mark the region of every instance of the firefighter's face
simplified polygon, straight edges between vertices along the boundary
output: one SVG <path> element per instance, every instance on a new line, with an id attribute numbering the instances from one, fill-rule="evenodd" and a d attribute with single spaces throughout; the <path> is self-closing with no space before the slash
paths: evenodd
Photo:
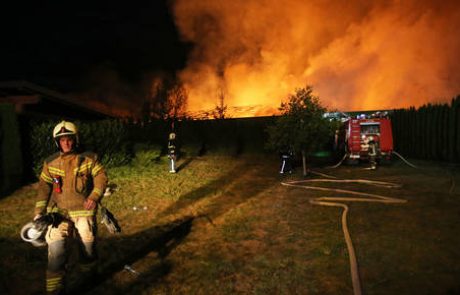
<path id="1" fill-rule="evenodd" d="M 59 138 L 59 143 L 62 150 L 62 152 L 66 153 L 72 151 L 73 147 L 74 149 L 75 140 L 73 137 L 69 136 L 63 136 Z"/>

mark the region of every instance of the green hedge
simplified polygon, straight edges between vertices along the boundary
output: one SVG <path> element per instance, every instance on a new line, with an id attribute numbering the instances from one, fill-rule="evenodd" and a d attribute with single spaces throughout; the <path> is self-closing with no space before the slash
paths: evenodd
<path id="1" fill-rule="evenodd" d="M 132 152 L 132 146 L 127 139 L 128 137 L 126 125 L 116 120 L 104 120 L 100 121 L 86 122 L 73 121 L 79 129 L 80 137 L 80 142 L 83 149 L 95 152 L 99 155 L 101 162 L 107 167 L 117 166 L 129 163 L 133 157 Z M 32 120 L 29 124 L 30 138 L 30 150 L 33 168 L 37 176 L 41 171 L 44 159 L 58 150 L 53 139 L 52 134 L 53 128 L 58 122 L 54 121 L 40 122 Z"/>
<path id="2" fill-rule="evenodd" d="M 425 105 L 418 109 L 412 108 L 394 111 L 392 116 L 395 150 L 402 154 L 424 159 L 441 160 L 460 162 L 460 96 L 452 100 L 451 105 Z M 166 154 L 168 135 L 171 131 L 171 122 L 159 121 L 146 122 L 145 124 L 124 123 L 117 120 L 104 120 L 88 122 L 75 122 L 80 130 L 80 140 L 86 150 L 90 150 L 98 153 L 103 164 L 108 168 L 131 163 L 139 165 L 153 163 L 161 156 Z M 208 153 L 220 153 L 234 155 L 245 153 L 267 153 L 263 146 L 267 140 L 266 127 L 274 123 L 275 117 L 257 117 L 219 120 L 184 120 L 175 123 L 175 131 L 177 135 L 177 145 L 182 155 L 191 156 L 202 155 Z M 52 131 L 57 121 L 50 121 L 46 122 L 30 120 L 25 136 L 30 140 L 26 151 L 32 153 L 27 157 L 27 162 L 31 161 L 35 174 L 39 173 L 44 159 L 58 150 L 52 138 Z M 12 163 L 21 151 L 17 150 L 2 150 L 2 156 Z M 19 140 L 19 136 L 11 135 L 9 140 Z M 10 124 L 3 119 L 2 124 Z M 9 132 L 16 129 L 8 127 Z"/>
<path id="3" fill-rule="evenodd" d="M 195 156 L 209 153 L 216 154 L 236 155 L 244 153 L 265 153 L 264 145 L 267 138 L 265 130 L 268 124 L 272 124 L 275 117 L 257 117 L 255 118 L 240 118 L 220 120 L 184 120 L 175 122 L 175 129 L 177 145 L 181 153 L 190 156 Z M 166 153 L 168 135 L 171 131 L 171 123 L 163 121 L 153 121 L 143 124 L 129 124 L 128 128 L 129 132 L 129 140 L 134 143 L 154 144 L 162 148 L 162 156 Z"/>
<path id="4" fill-rule="evenodd" d="M 96 152 L 104 165 L 108 168 L 130 163 L 134 165 L 146 165 L 157 163 L 159 158 L 167 153 L 167 146 L 168 136 L 171 131 L 171 123 L 164 121 L 154 121 L 143 124 L 113 120 L 101 120 L 103 121 L 82 122 L 74 121 L 80 131 L 80 141 L 85 150 L 90 150 Z M 265 153 L 264 145 L 267 138 L 266 129 L 267 125 L 273 123 L 275 117 L 259 117 L 255 118 L 227 119 L 223 120 L 183 120 L 175 123 L 175 131 L 177 135 L 177 144 L 180 156 L 197 156 L 210 153 L 215 154 L 236 155 L 244 153 Z M 27 149 L 34 175 L 39 175 L 44 159 L 58 150 L 52 137 L 52 130 L 58 121 L 29 120 L 27 129 L 30 148 Z"/>
<path id="5" fill-rule="evenodd" d="M 421 159 L 441 161 L 460 162 L 460 95 L 452 100 L 450 104 L 430 104 L 424 105 L 417 109 L 413 108 L 395 110 L 392 114 L 392 121 L 394 141 L 394 146 L 396 151 L 406 156 Z"/>
<path id="6" fill-rule="evenodd" d="M 15 113 L 14 106 L 10 104 L 0 104 L 0 194 L 5 193 L 15 188 L 15 187 L 21 180 L 23 172 L 23 167 L 21 149 L 20 132 L 17 117 Z"/>
<path id="7" fill-rule="evenodd" d="M 14 106 L 9 104 L 0 104 L 0 121 L 1 165 L 1 173 L 11 175 L 22 175 L 22 158 L 20 148 L 20 141 L 18 121 L 15 113 Z"/>

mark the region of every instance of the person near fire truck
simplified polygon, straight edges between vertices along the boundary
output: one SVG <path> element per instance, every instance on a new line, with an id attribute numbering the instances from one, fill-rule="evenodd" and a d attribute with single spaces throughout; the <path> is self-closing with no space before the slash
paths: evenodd
<path id="1" fill-rule="evenodd" d="M 375 170 L 377 167 L 377 163 L 376 159 L 377 155 L 377 150 L 375 141 L 373 136 L 369 136 L 367 139 L 368 151 L 369 161 L 371 166 L 370 168 L 371 170 Z"/>
<path id="2" fill-rule="evenodd" d="M 172 173 L 176 173 L 176 157 L 177 159 L 176 152 L 176 134 L 173 132 L 172 131 L 169 135 L 168 146 L 168 156 L 170 164 L 170 168 L 169 172 Z"/>
<path id="3" fill-rule="evenodd" d="M 79 139 L 77 127 L 72 122 L 62 121 L 56 125 L 53 131 L 53 138 L 59 151 L 47 158 L 44 162 L 42 171 L 39 178 L 37 201 L 35 205 L 35 221 L 48 213 L 60 216 L 59 220 L 48 226 L 45 237 L 48 245 L 48 264 L 46 274 L 46 289 L 48 294 L 61 294 L 65 292 L 65 284 L 66 266 L 69 255 L 69 243 L 77 242 L 79 246 L 79 264 L 82 275 L 90 275 L 95 270 L 97 255 L 95 246 L 96 234 L 96 213 L 98 204 L 107 185 L 107 178 L 105 170 L 94 152 L 79 152 Z"/>

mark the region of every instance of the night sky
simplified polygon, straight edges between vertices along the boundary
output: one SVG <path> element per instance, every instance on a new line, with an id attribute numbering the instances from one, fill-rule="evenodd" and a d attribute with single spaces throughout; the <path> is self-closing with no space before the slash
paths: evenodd
<path id="1" fill-rule="evenodd" d="M 147 73 L 157 71 L 173 73 L 185 66 L 187 55 L 191 47 L 180 40 L 166 0 L 122 2 L 110 1 L 30 1 L 26 2 L 14 1 L 2 2 L 0 10 L 0 34 L 2 38 L 0 49 L 0 80 L 26 80 L 61 91 L 82 91 L 87 86 L 84 81 L 86 76 L 97 68 L 102 67 L 114 70 L 126 84 L 136 84 Z"/>

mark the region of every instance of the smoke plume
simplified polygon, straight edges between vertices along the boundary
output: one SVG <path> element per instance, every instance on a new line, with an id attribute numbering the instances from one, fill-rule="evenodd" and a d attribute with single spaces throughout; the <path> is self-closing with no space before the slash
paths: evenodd
<path id="1" fill-rule="evenodd" d="M 347 1 L 325 0 L 238 0 L 226 1 L 204 0 L 177 0 L 172 3 L 175 20 L 183 39 L 195 45 L 186 68 L 179 75 L 189 93 L 189 108 L 193 111 L 217 106 L 219 93 L 225 92 L 226 103 L 230 106 L 260 105 L 276 109 L 282 100 L 297 88 L 311 85 L 326 107 L 345 111 L 358 110 L 387 109 L 421 105 L 430 102 L 448 101 L 460 92 L 460 72 L 459 68 L 460 36 L 457 31 L 460 26 L 460 5 L 454 1 L 378 0 L 374 1 L 360 0 Z"/>

